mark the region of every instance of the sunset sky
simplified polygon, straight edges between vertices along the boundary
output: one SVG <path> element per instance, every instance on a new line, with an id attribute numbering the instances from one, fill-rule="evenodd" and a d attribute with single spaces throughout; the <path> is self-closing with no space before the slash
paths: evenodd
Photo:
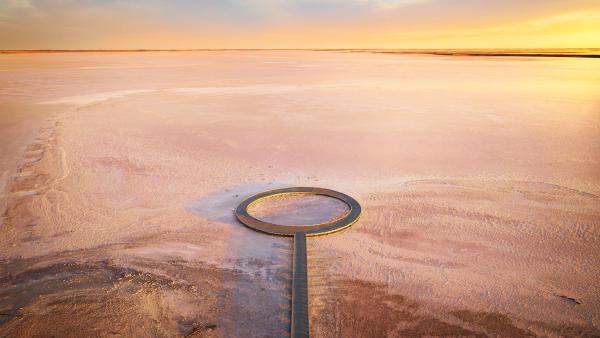
<path id="1" fill-rule="evenodd" d="M 541 48 L 600 47 L 600 0 L 591 0 L 349 0 L 156 0 L 136 1 L 112 0 L 0 0 L 0 49 L 107 49 L 170 48 Z"/>

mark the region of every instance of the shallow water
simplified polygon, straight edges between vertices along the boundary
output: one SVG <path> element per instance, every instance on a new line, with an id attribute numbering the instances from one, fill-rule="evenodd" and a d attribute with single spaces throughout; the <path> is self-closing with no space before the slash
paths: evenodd
<path id="1" fill-rule="evenodd" d="M 248 209 L 250 215 L 260 220 L 274 224 L 287 225 L 303 225 L 307 226 L 317 224 L 338 220 L 348 214 L 349 208 L 344 202 L 337 199 L 325 196 L 315 195 L 281 195 L 259 200 L 252 204 Z"/>

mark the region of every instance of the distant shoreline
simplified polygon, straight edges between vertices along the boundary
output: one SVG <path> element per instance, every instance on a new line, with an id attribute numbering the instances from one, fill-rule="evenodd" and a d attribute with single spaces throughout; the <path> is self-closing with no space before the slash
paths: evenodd
<path id="1" fill-rule="evenodd" d="M 472 56 L 495 57 L 533 57 L 576 58 L 600 58 L 600 53 L 596 54 L 568 53 L 554 53 L 550 52 L 546 53 L 512 52 L 469 52 L 453 51 L 455 52 L 447 51 L 429 51 L 425 52 L 411 51 L 372 51 L 373 53 L 390 54 L 416 54 L 425 55 L 448 56 Z"/>
<path id="2" fill-rule="evenodd" d="M 401 54 L 429 55 L 442 56 L 475 56 L 498 57 L 539 57 L 600 58 L 600 48 L 576 48 L 554 49 L 460 49 L 360 49 L 345 48 L 333 49 L 298 48 L 272 49 L 248 49 L 240 48 L 238 49 L 121 49 L 109 50 L 97 49 L 85 50 L 81 49 L 73 50 L 66 49 L 56 50 L 0 50 L 0 54 L 40 54 L 63 53 L 138 53 L 161 52 L 243 52 L 253 51 L 255 52 L 266 51 L 322 51 L 339 52 L 362 53 Z"/>

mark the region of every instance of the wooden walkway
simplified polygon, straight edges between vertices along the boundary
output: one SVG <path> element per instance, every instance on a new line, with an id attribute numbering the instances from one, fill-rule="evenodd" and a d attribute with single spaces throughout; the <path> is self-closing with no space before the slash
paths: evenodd
<path id="1" fill-rule="evenodd" d="M 307 248 L 306 241 L 308 236 L 315 236 L 327 234 L 345 229 L 357 221 L 361 212 L 361 208 L 358 202 L 350 196 L 333 190 L 311 187 L 294 187 L 267 191 L 254 195 L 242 201 L 235 211 L 236 218 L 245 225 L 255 230 L 274 235 L 294 237 L 293 269 L 292 304 L 291 337 L 296 338 L 309 337 L 308 284 Z M 258 200 L 286 194 L 304 194 L 321 195 L 338 199 L 347 204 L 350 210 L 343 218 L 330 222 L 317 224 L 290 226 L 276 224 L 265 222 L 255 218 L 248 213 L 248 208 Z"/>

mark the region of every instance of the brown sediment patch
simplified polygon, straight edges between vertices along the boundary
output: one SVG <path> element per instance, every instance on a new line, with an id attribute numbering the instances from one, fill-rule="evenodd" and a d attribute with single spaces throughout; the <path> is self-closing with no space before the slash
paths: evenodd
<path id="1" fill-rule="evenodd" d="M 584 325 L 572 324 L 562 324 L 550 322 L 551 323 L 535 321 L 531 323 L 532 327 L 531 329 L 536 335 L 541 336 L 575 337 L 600 337 L 600 330 L 589 326 Z"/>
<path id="2" fill-rule="evenodd" d="M 29 144 L 26 148 L 26 152 L 39 151 L 45 150 L 48 144 L 47 142 L 36 142 L 38 143 L 33 143 Z"/>
<path id="3" fill-rule="evenodd" d="M 12 192 L 16 192 L 32 190 L 36 190 L 40 189 L 46 185 L 49 180 L 49 175 L 42 173 L 35 173 L 30 175 L 24 176 L 20 176 L 14 179 L 12 183 L 10 188 Z"/>
<path id="4" fill-rule="evenodd" d="M 550 322 L 534 321 L 527 324 L 527 328 L 520 328 L 514 325 L 512 320 L 507 316 L 499 313 L 489 312 L 481 312 L 465 310 L 458 310 L 454 311 L 450 311 L 449 314 L 461 320 L 465 323 L 472 324 L 485 330 L 486 335 L 491 336 L 527 337 L 536 336 L 546 336 L 550 335 L 564 337 L 596 337 L 600 335 L 600 331 L 591 326 L 572 324 L 559 324 Z"/>
<path id="5" fill-rule="evenodd" d="M 553 334 L 572 336 L 593 336 L 598 334 L 597 330 L 580 325 L 558 325 L 541 322 L 534 322 L 517 324 L 505 314 L 494 312 L 480 312 L 468 310 L 435 311 L 402 295 L 389 293 L 386 285 L 378 283 L 358 280 L 339 280 L 331 288 L 334 292 L 322 295 L 318 306 L 311 308 L 311 333 L 316 337 L 410 337 L 433 336 L 492 336 L 525 337 Z M 441 317 L 432 315 L 432 313 L 447 313 Z"/>
<path id="6" fill-rule="evenodd" d="M 7 231 L 18 231 L 24 227 L 33 225 L 38 222 L 39 217 L 31 209 L 31 197 L 36 195 L 35 191 L 21 198 L 12 198 L 8 207 L 3 214 L 6 224 L 11 227 L 2 227 L 0 233 L 4 233 Z"/>
<path id="7" fill-rule="evenodd" d="M 483 212 L 476 212 L 453 207 L 436 205 L 430 202 L 415 203 L 415 200 L 398 198 L 403 194 L 390 194 L 390 198 L 395 200 L 394 208 L 390 208 L 388 204 L 378 204 L 370 205 L 363 219 L 363 224 L 359 224 L 354 231 L 367 235 L 378 241 L 400 248 L 418 251 L 430 252 L 437 248 L 463 254 L 479 254 L 491 250 L 486 245 L 477 242 L 457 239 L 431 238 L 421 231 L 408 226 L 413 221 L 419 221 L 426 219 L 449 217 L 453 219 L 477 222 L 483 222 L 518 226 L 519 222 Z M 369 224 L 376 224 L 376 226 L 366 226 Z"/>
<path id="8" fill-rule="evenodd" d="M 105 168 L 116 169 L 120 169 L 127 173 L 136 173 L 138 174 L 147 172 L 152 169 L 148 167 L 137 163 L 128 158 L 119 158 L 113 157 L 107 156 L 109 157 L 104 157 L 92 158 L 91 161 L 94 164 Z"/>
<path id="9" fill-rule="evenodd" d="M 335 291 L 327 295 L 323 305 L 311 311 L 312 334 L 316 337 L 387 337 L 410 336 L 469 336 L 482 335 L 482 333 L 440 320 L 420 310 L 421 306 L 401 295 L 388 293 L 386 285 L 358 280 L 341 280 L 336 282 Z"/>
<path id="10" fill-rule="evenodd" d="M 477 326 L 482 327 L 487 335 L 518 337 L 523 337 L 534 336 L 531 332 L 520 328 L 513 325 L 512 320 L 505 315 L 499 313 L 487 312 L 477 312 L 465 310 L 459 310 L 457 311 L 451 311 L 450 314 L 463 321 L 463 322 L 473 324 Z"/>

